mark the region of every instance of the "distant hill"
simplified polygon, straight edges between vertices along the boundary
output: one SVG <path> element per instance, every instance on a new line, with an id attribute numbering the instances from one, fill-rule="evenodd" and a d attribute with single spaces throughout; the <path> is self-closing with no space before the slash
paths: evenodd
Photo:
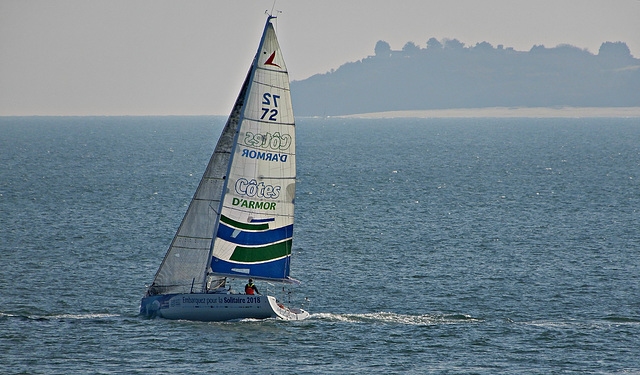
<path id="1" fill-rule="evenodd" d="M 627 45 L 622 42 L 606 42 L 601 45 L 597 55 L 570 45 L 562 45 L 552 48 L 537 46 L 526 52 L 484 42 L 468 47 L 456 39 L 438 40 L 431 38 L 424 49 L 409 41 L 401 51 L 393 51 L 387 42 L 379 41 L 375 47 L 375 54 L 356 62 L 347 63 L 328 73 L 315 75 L 307 79 L 292 82 L 291 87 L 296 115 L 308 116 L 339 115 L 387 111 L 437 109 L 503 107 L 538 107 L 561 106 L 592 107 L 617 107 L 640 106 L 640 59 L 633 58 Z"/>

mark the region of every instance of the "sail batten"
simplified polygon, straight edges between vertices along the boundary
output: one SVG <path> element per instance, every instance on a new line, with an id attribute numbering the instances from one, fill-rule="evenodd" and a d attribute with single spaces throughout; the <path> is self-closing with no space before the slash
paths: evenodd
<path id="1" fill-rule="evenodd" d="M 273 124 L 272 122 L 264 120 L 258 119 L 257 118 L 255 119 L 246 118 L 246 120 L 251 121 L 252 121 L 264 124 Z M 287 126 L 285 125 L 291 126 L 295 126 L 295 123 L 293 122 L 289 123 L 279 123 L 279 125 L 280 125 Z"/>

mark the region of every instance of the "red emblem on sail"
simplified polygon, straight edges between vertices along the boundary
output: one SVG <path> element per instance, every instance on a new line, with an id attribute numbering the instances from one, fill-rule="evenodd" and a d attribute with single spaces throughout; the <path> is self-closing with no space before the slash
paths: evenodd
<path id="1" fill-rule="evenodd" d="M 269 58 L 265 61 L 264 65 L 271 65 L 275 66 L 279 68 L 281 68 L 281 67 L 273 62 L 275 57 L 275 51 L 274 51 Z"/>

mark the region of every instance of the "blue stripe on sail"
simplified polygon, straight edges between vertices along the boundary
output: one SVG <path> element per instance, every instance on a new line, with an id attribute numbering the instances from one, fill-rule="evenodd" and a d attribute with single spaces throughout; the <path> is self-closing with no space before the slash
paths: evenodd
<path id="1" fill-rule="evenodd" d="M 275 221 L 275 218 L 268 218 L 266 219 L 251 219 L 250 223 L 258 223 L 271 222 Z"/>
<path id="2" fill-rule="evenodd" d="M 293 225 L 290 225 L 283 227 L 265 231 L 253 232 L 248 232 L 230 227 L 221 222 L 220 221 L 218 229 L 217 237 L 229 242 L 240 245 L 246 245 L 253 246 L 270 244 L 291 238 L 293 234 Z"/>
<path id="3" fill-rule="evenodd" d="M 248 264 L 225 261 L 215 257 L 213 257 L 211 264 L 212 271 L 215 273 L 248 277 L 256 277 L 272 279 L 286 279 L 289 275 L 289 268 L 290 256 L 285 257 L 277 260 L 256 264 Z M 240 272 L 233 270 L 241 270 Z"/>

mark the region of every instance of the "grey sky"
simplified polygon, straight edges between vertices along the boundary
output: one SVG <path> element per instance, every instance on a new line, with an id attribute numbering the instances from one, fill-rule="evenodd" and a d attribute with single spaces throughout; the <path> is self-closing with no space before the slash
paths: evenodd
<path id="1" fill-rule="evenodd" d="M 0 0 L 0 115 L 137 115 L 228 114 L 254 54 L 265 20 L 264 11 L 274 5 L 272 0 L 200 0 L 178 1 L 156 0 L 41 0 Z M 596 54 L 601 43 L 607 41 L 625 41 L 635 57 L 640 57 L 640 0 L 432 0 L 379 1 L 349 0 L 306 1 L 302 0 L 278 0 L 275 8 L 282 11 L 275 26 L 292 80 L 300 80 L 372 54 L 377 40 L 385 40 L 398 50 L 409 40 L 423 47 L 429 38 L 456 38 L 469 46 L 482 41 L 526 51 L 539 44 L 551 47 L 564 43 L 587 49 Z"/>

